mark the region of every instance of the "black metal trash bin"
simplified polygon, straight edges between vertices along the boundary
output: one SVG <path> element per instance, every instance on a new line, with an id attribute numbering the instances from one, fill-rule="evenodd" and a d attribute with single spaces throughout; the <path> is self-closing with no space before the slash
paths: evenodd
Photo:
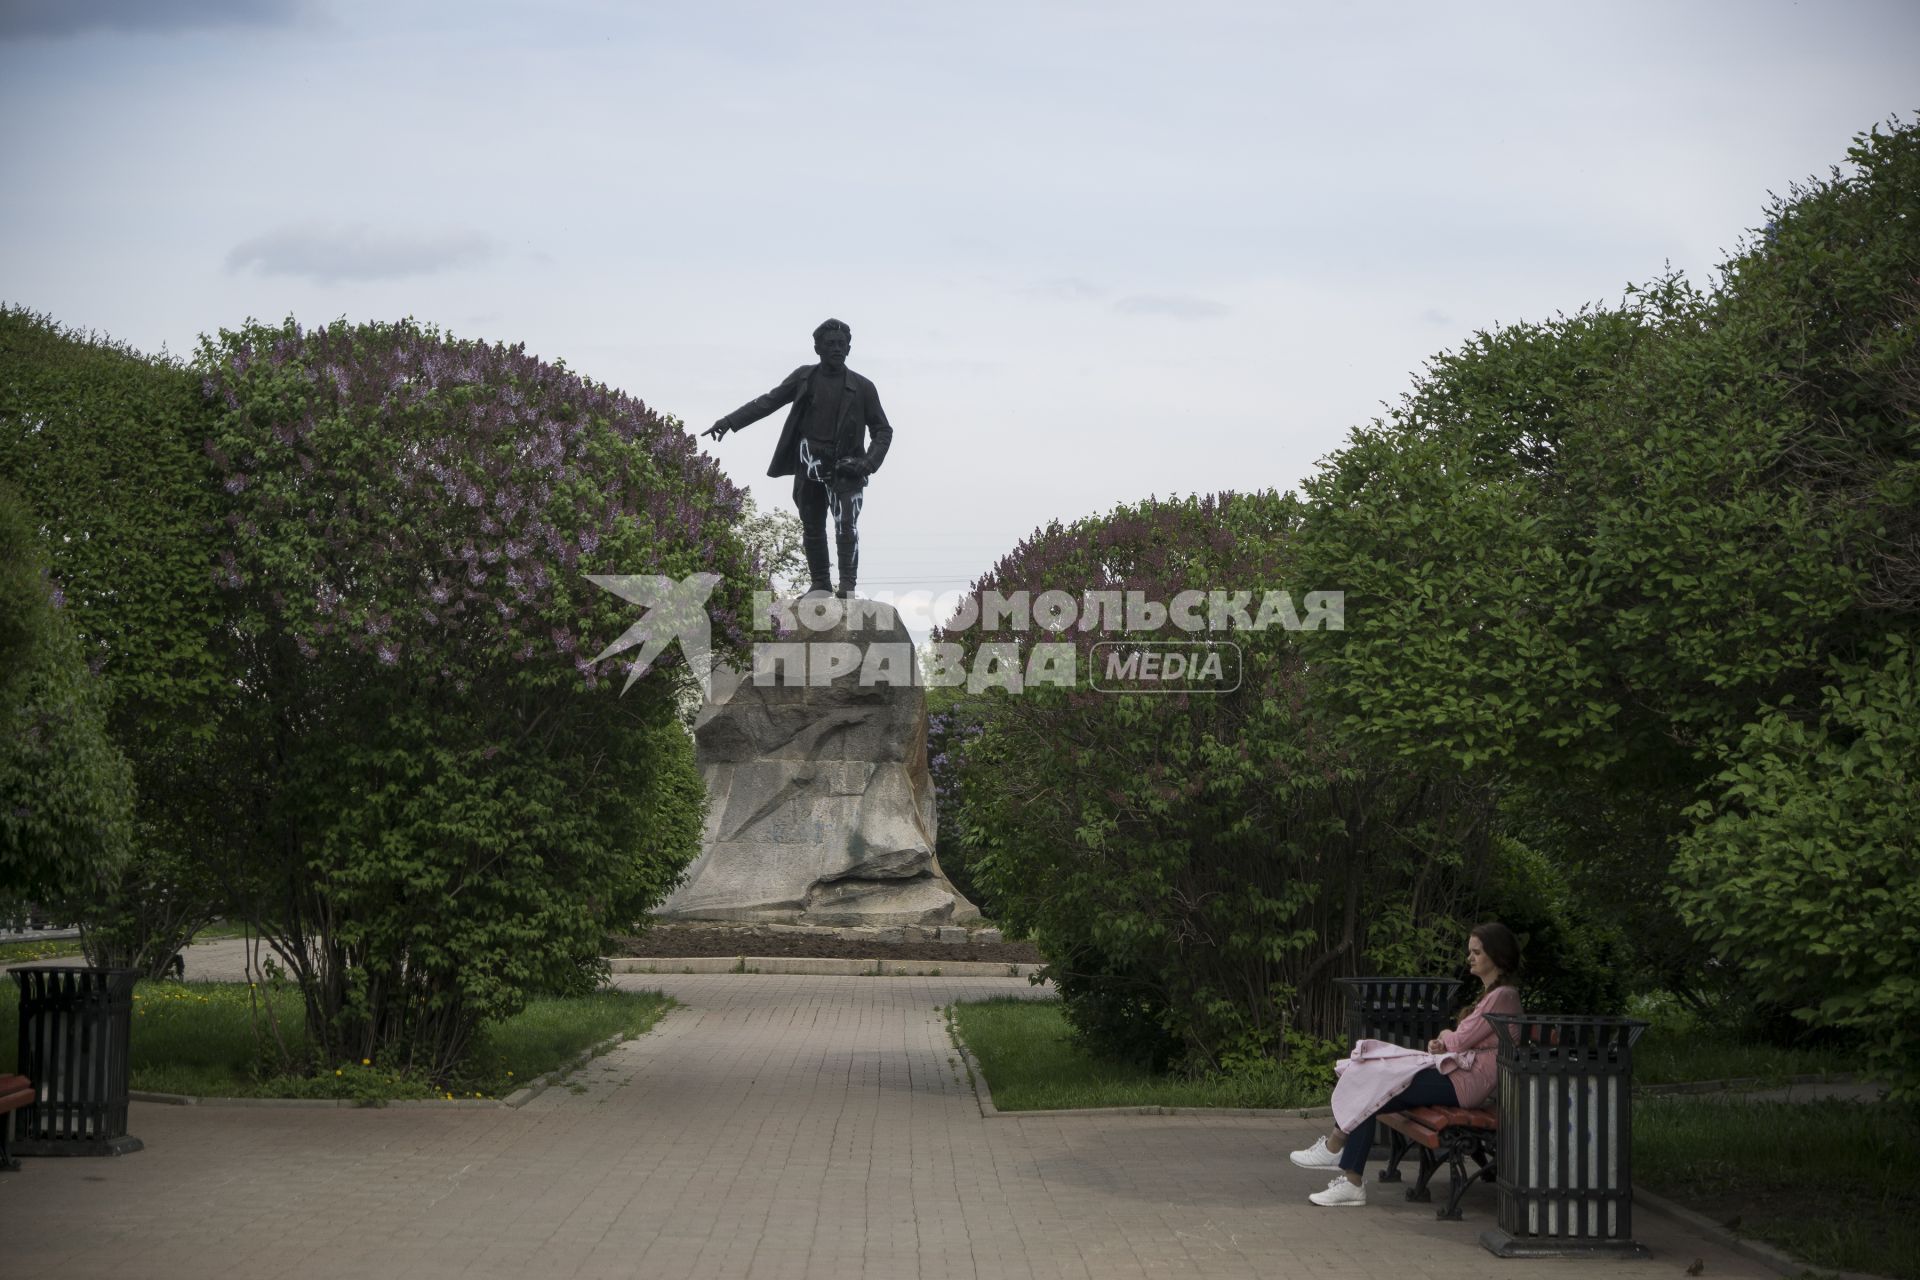
<path id="1" fill-rule="evenodd" d="M 133 988 L 138 975 L 136 970 L 81 967 L 34 967 L 8 970 L 20 989 L 17 1070 L 33 1081 L 37 1101 L 14 1112 L 14 1155 L 121 1155 L 142 1149 L 142 1141 L 127 1134 L 129 1103 L 129 1046 Z"/>
<path id="2" fill-rule="evenodd" d="M 1443 1030 L 1448 1029 L 1457 1010 L 1455 1000 L 1462 983 L 1455 979 L 1426 977 L 1349 977 L 1334 980 L 1348 991 L 1348 1033 L 1351 1040 L 1371 1038 L 1406 1047 L 1422 1049 Z"/>
<path id="3" fill-rule="evenodd" d="M 1481 1243 L 1497 1255 L 1507 1257 L 1588 1256 L 1648 1256 L 1631 1237 L 1631 1048 L 1649 1023 L 1630 1018 L 1488 1015 L 1497 1032 L 1499 1133 L 1496 1142 L 1498 1227 L 1481 1233 Z"/>
<path id="4" fill-rule="evenodd" d="M 1347 990 L 1348 1004 L 1347 1030 L 1350 1044 L 1366 1037 L 1421 1051 L 1452 1023 L 1461 980 L 1429 977 L 1380 977 L 1364 976 L 1334 979 Z M 1372 1158 L 1385 1159 L 1393 1147 L 1394 1132 L 1376 1122 Z"/>

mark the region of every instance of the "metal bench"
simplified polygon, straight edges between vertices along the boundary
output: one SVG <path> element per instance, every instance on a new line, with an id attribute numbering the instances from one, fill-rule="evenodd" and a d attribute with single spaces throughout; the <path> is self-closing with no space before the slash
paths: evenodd
<path id="1" fill-rule="evenodd" d="M 13 1127 L 12 1113 L 34 1103 L 37 1093 L 26 1075 L 0 1075 L 0 1171 L 19 1171 L 19 1161 L 11 1155 L 9 1136 Z"/>
<path id="2" fill-rule="evenodd" d="M 1436 1217 L 1445 1220 L 1461 1220 L 1460 1204 L 1472 1182 L 1496 1178 L 1495 1147 L 1499 1121 L 1494 1109 L 1439 1106 L 1425 1106 L 1378 1115 L 1378 1121 L 1389 1128 L 1392 1148 L 1386 1169 L 1378 1176 L 1381 1183 L 1400 1182 L 1399 1164 L 1410 1150 L 1418 1152 L 1419 1170 L 1415 1184 L 1406 1191 L 1407 1200 L 1424 1203 L 1432 1200 L 1428 1184 L 1444 1161 L 1450 1171 L 1449 1198 Z M 1476 1167 L 1470 1173 L 1466 1165 L 1470 1159 Z"/>

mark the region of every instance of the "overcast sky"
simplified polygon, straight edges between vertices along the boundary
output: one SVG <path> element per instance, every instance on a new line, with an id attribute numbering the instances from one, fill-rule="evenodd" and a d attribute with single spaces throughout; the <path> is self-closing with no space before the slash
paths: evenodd
<path id="1" fill-rule="evenodd" d="M 191 352 L 198 335 L 244 321 L 422 318 L 461 336 L 516 342 L 702 428 L 811 360 L 810 330 L 830 314 L 853 326 L 852 367 L 874 379 L 898 434 L 863 516 L 863 587 L 938 591 L 962 586 L 1039 525 L 1152 495 L 1298 485 L 1319 460 L 1402 391 L 1427 357 L 1480 329 L 1612 299 L 1671 262 L 1702 281 L 1759 218 L 1768 193 L 1840 162 L 1853 133 L 1920 107 L 1920 6 L 1908 2 L 1547 4 L 971 3 L 362 3 L 357 0 L 0 0 L 0 298 L 155 351 Z M 764 505 L 790 506 L 789 483 L 765 478 L 778 416 L 709 447 Z"/>

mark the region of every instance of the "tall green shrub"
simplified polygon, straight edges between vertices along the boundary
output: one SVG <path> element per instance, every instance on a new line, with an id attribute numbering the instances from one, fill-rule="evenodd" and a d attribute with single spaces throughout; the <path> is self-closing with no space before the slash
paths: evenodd
<path id="1" fill-rule="evenodd" d="M 50 902 L 90 891 L 115 874 L 126 860 L 131 833 L 132 786 L 129 765 L 107 736 L 107 688 L 88 668 L 70 621 L 63 591 L 49 579 L 39 531 L 12 487 L 0 482 L 0 898 Z"/>
<path id="2" fill-rule="evenodd" d="M 15 489 L 0 480 L 0 705 L 12 706 L 21 693 L 32 654 L 41 646 L 51 600 L 39 534 Z"/>
<path id="3" fill-rule="evenodd" d="M 1079 682 L 1073 689 L 1030 686 L 984 713 L 980 734 L 963 747 L 961 822 L 974 855 L 972 870 L 1011 926 L 1036 938 L 1078 1030 L 1105 1049 L 1197 1070 L 1236 1069 L 1284 1055 L 1299 1033 L 1332 1037 L 1345 1025 L 1333 978 L 1390 967 L 1451 967 L 1464 938 L 1454 914 L 1485 856 L 1491 802 L 1483 790 L 1360 752 L 1316 706 L 1308 672 L 1326 632 L 1235 631 L 1245 653 L 1244 681 L 1233 692 L 1166 695 L 1092 692 L 1093 644 L 1125 637 L 1112 631 L 958 633 L 954 639 L 1022 644 L 1065 641 L 1077 646 Z M 1299 508 L 1269 493 L 1136 504 L 1092 520 L 1042 530 L 999 563 L 981 590 L 1135 591 L 1164 603 L 1186 590 L 1306 592 L 1289 547 Z M 1130 639 L 1168 640 L 1167 632 L 1141 632 Z"/>
<path id="4" fill-rule="evenodd" d="M 193 376 L 178 364 L 148 358 L 98 335 L 64 329 L 46 316 L 0 307 L 0 478 L 14 485 L 37 519 L 48 569 L 63 591 L 66 618 L 81 660 L 104 684 L 107 732 L 132 767 L 135 801 L 130 852 L 119 875 L 77 887 L 69 906 L 82 920 L 90 960 L 156 971 L 219 905 L 202 869 L 226 842 L 235 811 L 219 724 L 235 688 L 210 571 L 222 533 L 209 464 L 200 452 L 208 419 Z"/>
<path id="5" fill-rule="evenodd" d="M 964 783 L 963 757 L 966 746 L 979 732 L 981 712 L 970 706 L 961 687 L 935 685 L 926 689 L 928 708 L 928 763 L 935 796 L 937 823 L 935 852 L 940 868 L 951 884 L 981 911 L 984 918 L 1004 924 L 999 906 L 973 874 L 975 851 L 967 841 L 960 818 L 962 790 Z"/>

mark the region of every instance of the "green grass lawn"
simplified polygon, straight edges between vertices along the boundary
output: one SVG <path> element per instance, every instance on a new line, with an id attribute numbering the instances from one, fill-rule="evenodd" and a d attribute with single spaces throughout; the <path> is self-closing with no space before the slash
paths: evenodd
<path id="1" fill-rule="evenodd" d="M 1325 1105 L 1328 1097 L 1282 1076 L 1195 1082 L 1155 1076 L 1143 1068 L 1094 1058 L 1074 1044 L 1057 1002 L 1010 999 L 956 1004 L 951 1014 L 960 1036 L 983 1065 L 996 1107 L 1007 1110 L 1156 1105 L 1288 1108 Z M 1637 1085 L 1732 1079 L 1784 1080 L 1794 1075 L 1847 1073 L 1854 1065 L 1841 1049 L 1789 1048 L 1751 1043 L 1676 1018 L 1648 1030 L 1635 1048 L 1634 1075 Z"/>
<path id="2" fill-rule="evenodd" d="M 34 961 L 81 956 L 81 947 L 78 939 L 70 940 L 23 942 L 11 942 L 0 944 L 0 970 L 10 965 Z"/>
<path id="3" fill-rule="evenodd" d="M 1770 1243 L 1813 1265 L 1920 1280 L 1920 1220 L 1912 1213 L 1905 1160 L 1920 1144 L 1920 1108 L 1837 1102 L 1787 1104 L 1679 1097 L 1643 1097 L 1634 1102 L 1634 1181 L 1744 1234 Z"/>
<path id="4" fill-rule="evenodd" d="M 1676 1032 L 1657 1025 L 1645 1032 L 1633 1050 L 1634 1083 L 1642 1085 L 1753 1078 L 1779 1083 L 1798 1075 L 1835 1075 L 1852 1073 L 1859 1067 L 1857 1056 L 1835 1047 L 1784 1047 L 1746 1042 L 1726 1034 L 1703 1031 Z"/>
<path id="5" fill-rule="evenodd" d="M 266 1074 L 252 1027 L 247 986 L 235 983 L 183 983 L 162 981 L 137 984 L 130 1047 L 130 1083 L 135 1090 L 232 1097 L 307 1097 L 373 1100 L 443 1097 L 499 1097 L 573 1062 L 590 1047 L 615 1037 L 632 1037 L 647 1031 L 674 1003 L 662 994 L 604 990 L 585 997 L 534 999 L 520 1015 L 486 1028 L 456 1080 L 444 1091 L 421 1079 L 371 1064 L 342 1066 L 337 1072 L 308 1078 Z M 0 1072 L 14 1069 L 17 1039 L 17 985 L 0 981 Z M 304 1049 L 301 1003 L 294 991 L 274 993 L 274 1008 L 283 1031 Z"/>
<path id="6" fill-rule="evenodd" d="M 1628 1013 L 1653 1023 L 1633 1048 L 1633 1069 L 1635 1084 L 1646 1085 L 1753 1078 L 1780 1083 L 1793 1076 L 1850 1074 L 1858 1069 L 1857 1057 L 1843 1048 L 1830 1045 L 1780 1046 L 1744 1039 L 1722 1028 L 1700 1021 L 1669 995 L 1658 993 L 1634 998 Z"/>
<path id="7" fill-rule="evenodd" d="M 981 1065 L 995 1106 L 1002 1111 L 1123 1106 L 1290 1108 L 1325 1105 L 1327 1092 L 1304 1087 L 1278 1073 L 1256 1078 L 1191 1081 L 1155 1076 L 1143 1067 L 1102 1061 L 1076 1045 L 1057 1001 L 1006 999 L 957 1003 L 949 1008 L 950 1024 Z"/>

